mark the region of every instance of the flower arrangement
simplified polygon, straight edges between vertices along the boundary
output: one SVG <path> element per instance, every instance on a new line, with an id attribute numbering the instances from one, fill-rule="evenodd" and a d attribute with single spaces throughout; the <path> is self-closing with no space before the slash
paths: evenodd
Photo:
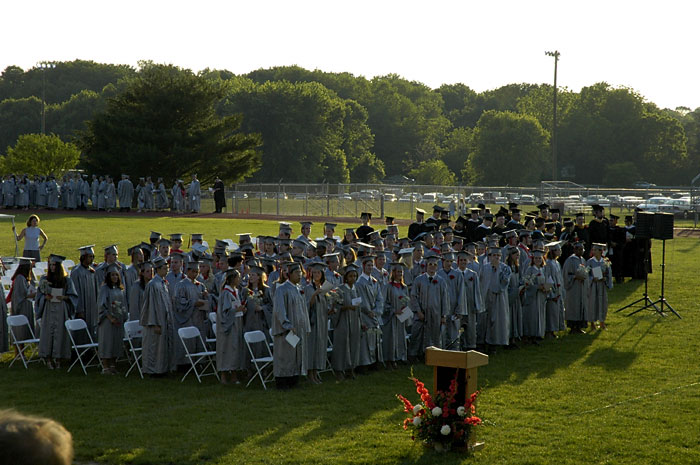
<path id="1" fill-rule="evenodd" d="M 328 295 L 332 304 L 337 307 L 343 306 L 344 302 L 344 297 L 342 293 L 339 289 L 334 289 L 330 291 L 329 290 Z"/>
<path id="2" fill-rule="evenodd" d="M 420 440 L 427 446 L 433 447 L 437 450 L 448 450 L 453 447 L 467 448 L 472 435 L 472 427 L 482 425 L 482 420 L 475 415 L 475 401 L 480 391 L 475 392 L 465 400 L 464 405 L 457 405 L 455 398 L 457 390 L 457 378 L 452 380 L 448 391 L 437 391 L 436 396 L 431 395 L 423 382 L 414 377 L 412 379 L 416 387 L 416 391 L 420 396 L 421 401 L 414 405 L 401 394 L 396 397 L 403 402 L 404 412 L 408 415 L 403 424 L 404 430 L 410 430 L 412 440 Z"/>

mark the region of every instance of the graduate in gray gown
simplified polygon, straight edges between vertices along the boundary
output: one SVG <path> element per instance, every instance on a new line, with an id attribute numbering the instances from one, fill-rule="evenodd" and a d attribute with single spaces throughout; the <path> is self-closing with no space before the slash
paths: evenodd
<path id="1" fill-rule="evenodd" d="M 76 307 L 76 318 L 83 319 L 86 323 L 92 338 L 95 340 L 97 336 L 97 330 L 98 308 L 97 310 L 99 285 L 95 277 L 95 271 L 92 266 L 94 259 L 94 245 L 87 245 L 79 248 L 80 255 L 79 260 L 79 264 L 72 269 L 70 277 L 78 295 L 78 301 Z M 89 341 L 82 340 L 81 342 L 85 343 Z"/>
<path id="2" fill-rule="evenodd" d="M 464 312 L 460 319 L 463 329 L 461 345 L 461 350 L 470 350 L 476 348 L 477 340 L 477 315 L 485 311 L 481 290 L 479 278 L 479 274 L 468 267 L 470 260 L 474 255 L 466 251 L 461 251 L 456 254 L 458 269 L 462 274 L 462 280 L 464 288 L 465 305 L 459 308 Z"/>
<path id="3" fill-rule="evenodd" d="M 437 274 L 439 258 L 432 250 L 424 256 L 426 272 L 416 277 L 411 288 L 411 308 L 414 312 L 414 317 L 409 349 L 409 357 L 422 357 L 426 347 L 434 346 L 441 348 L 441 336 L 451 308 L 447 283 Z"/>
<path id="4" fill-rule="evenodd" d="M 201 209 L 201 186 L 196 174 L 193 174 L 191 182 L 188 187 L 187 192 L 188 201 L 190 206 L 190 211 L 193 213 L 199 213 Z"/>
<path id="5" fill-rule="evenodd" d="M 608 290 L 613 288 L 613 284 L 610 260 L 602 255 L 607 246 L 606 244 L 598 243 L 592 243 L 592 250 L 593 256 L 587 261 L 587 265 L 590 269 L 590 288 L 588 314 L 587 321 L 589 321 L 591 326 L 590 330 L 596 330 L 596 322 L 600 324 L 600 329 L 606 329 L 605 322 L 608 310 Z M 595 272 L 598 267 L 601 272 Z"/>
<path id="6" fill-rule="evenodd" d="M 47 206 L 47 194 L 46 187 L 47 181 L 43 176 L 38 179 L 36 183 L 36 194 L 37 192 L 36 205 L 37 207 L 42 208 Z"/>
<path id="7" fill-rule="evenodd" d="M 452 350 L 460 350 L 460 335 L 459 331 L 462 324 L 461 320 L 463 315 L 467 316 L 466 303 L 466 290 L 463 272 L 457 268 L 453 268 L 456 258 L 454 252 L 447 252 L 442 254 L 442 265 L 437 274 L 446 281 L 450 299 L 450 304 L 451 308 L 449 312 L 450 316 L 446 319 L 443 347 Z"/>
<path id="8" fill-rule="evenodd" d="M 550 289 L 544 265 L 544 259 L 545 251 L 538 249 L 532 250 L 532 261 L 530 265 L 523 275 L 523 279 L 525 287 L 523 295 L 523 335 L 530 342 L 534 343 L 544 338 L 546 325 L 546 300 Z"/>
<path id="9" fill-rule="evenodd" d="M 72 176 L 69 176 L 67 180 L 64 184 L 66 187 L 66 192 L 65 207 L 71 210 L 77 209 L 78 203 L 78 197 L 79 193 L 77 184 Z"/>
<path id="10" fill-rule="evenodd" d="M 570 333 L 576 334 L 583 333 L 587 325 L 588 311 L 589 285 L 589 271 L 587 267 L 586 261 L 583 257 L 585 246 L 583 242 L 575 242 L 573 245 L 574 253 L 567 258 L 562 269 L 565 291 L 565 314 Z"/>
<path id="11" fill-rule="evenodd" d="M 309 264 L 311 271 L 311 281 L 303 290 L 308 307 L 310 326 L 310 332 L 306 346 L 308 353 L 309 364 L 308 377 L 312 383 L 318 384 L 322 382 L 318 373 L 326 368 L 328 361 L 328 323 L 332 305 L 329 295 L 321 288 L 325 283 L 326 264 L 319 260 Z"/>
<path id="12" fill-rule="evenodd" d="M 36 283 L 31 268 L 32 259 L 28 257 L 21 257 L 19 265 L 12 278 L 12 286 L 10 291 L 11 315 L 23 315 L 27 318 L 30 327 L 36 336 L 35 323 L 34 305 L 33 301 L 36 295 Z M 32 337 L 30 332 L 26 327 L 14 329 L 17 339 L 28 339 Z"/>
<path id="13" fill-rule="evenodd" d="M 343 279 L 341 275 L 338 271 L 340 254 L 337 252 L 326 254 L 322 257 L 328 266 L 325 271 L 325 280 L 331 283 L 335 286 L 339 286 L 343 284 Z"/>
<path id="14" fill-rule="evenodd" d="M 92 181 L 90 185 L 90 195 L 92 207 L 96 209 L 98 208 L 99 198 L 98 199 L 99 193 L 99 186 L 102 179 L 98 179 L 97 175 L 93 174 L 92 177 Z"/>
<path id="15" fill-rule="evenodd" d="M 130 211 L 131 206 L 133 201 L 134 192 L 134 188 L 133 184 L 130 180 L 128 175 L 122 173 L 122 178 L 119 182 L 117 186 L 117 194 L 119 202 L 119 211 Z"/>
<path id="16" fill-rule="evenodd" d="M 37 289 L 36 302 L 36 316 L 41 319 L 41 325 L 39 349 L 39 356 L 45 360 L 49 369 L 60 368 L 61 360 L 71 359 L 71 346 L 70 339 L 64 324 L 66 320 L 73 318 L 78 297 L 74 287 L 63 267 L 64 257 L 52 254 L 49 258 L 49 264 L 47 274 L 42 277 Z"/>
<path id="17" fill-rule="evenodd" d="M 95 278 L 98 288 L 101 286 L 104 281 L 105 274 L 107 267 L 113 264 L 117 264 L 119 266 L 122 283 L 126 281 L 125 271 L 126 273 L 126 265 L 118 260 L 119 252 L 117 244 L 113 244 L 104 248 L 104 261 L 95 267 Z M 128 295 L 128 287 L 127 289 L 127 297 Z"/>
<path id="18" fill-rule="evenodd" d="M 244 316 L 248 310 L 241 297 L 241 292 L 238 287 L 240 283 L 240 274 L 238 270 L 231 268 L 224 273 L 226 277 L 221 291 L 217 310 L 216 345 L 216 363 L 217 369 L 221 374 L 221 384 L 239 384 L 237 372 L 246 369 L 247 350 L 243 336 L 244 332 Z"/>
<path id="19" fill-rule="evenodd" d="M 174 331 L 176 335 L 180 328 L 194 326 L 198 328 L 203 337 L 207 334 L 204 322 L 208 317 L 206 310 L 208 300 L 204 286 L 195 280 L 199 273 L 199 261 L 189 260 L 186 264 L 186 277 L 178 282 L 174 287 L 173 304 L 173 313 Z M 184 346 L 176 343 L 175 358 L 176 365 L 189 365 Z M 198 339 L 191 339 L 187 341 L 189 353 L 205 350 L 200 345 Z"/>
<path id="20" fill-rule="evenodd" d="M 404 271 L 408 268 L 402 262 L 392 262 L 389 266 L 390 271 L 389 282 L 383 289 L 383 294 L 384 310 L 382 314 L 382 334 L 383 352 L 384 360 L 389 363 L 392 368 L 397 368 L 397 362 L 407 362 L 406 321 L 399 321 L 399 315 L 409 306 L 410 300 L 410 296 L 408 286 L 403 282 Z"/>
<path id="21" fill-rule="evenodd" d="M 57 209 L 59 204 L 58 193 L 59 189 L 54 176 L 50 176 L 49 180 L 46 183 L 46 199 L 47 204 L 46 205 L 48 209 Z"/>
<path id="22" fill-rule="evenodd" d="M 174 358 L 174 337 L 173 326 L 171 318 L 172 310 L 172 302 L 164 278 L 168 271 L 167 262 L 161 257 L 156 257 L 152 262 L 157 275 L 146 285 L 140 323 L 143 328 L 142 349 L 142 370 L 144 374 L 159 375 L 165 374 L 175 369 Z"/>
<path id="23" fill-rule="evenodd" d="M 274 338 L 274 357 L 273 368 L 276 386 L 281 389 L 292 387 L 297 384 L 299 375 L 306 375 L 308 367 L 308 361 L 305 356 L 307 353 L 304 348 L 310 327 L 306 302 L 297 287 L 301 279 L 301 266 L 297 263 L 287 264 L 288 280 L 276 289 L 273 304 L 273 318 L 272 331 Z M 293 335 L 299 338 L 295 346 L 290 341 Z"/>
<path id="24" fill-rule="evenodd" d="M 334 310 L 331 318 L 333 329 L 333 348 L 331 362 L 337 378 L 341 380 L 348 376 L 355 377 L 355 370 L 359 362 L 361 330 L 358 299 L 359 295 L 355 284 L 358 278 L 359 268 L 352 263 L 343 268 L 344 284 L 335 291 Z"/>
<path id="25" fill-rule="evenodd" d="M 499 247 L 492 247 L 488 249 L 487 261 L 481 265 L 480 280 L 481 288 L 486 314 L 484 331 L 486 344 L 493 350 L 495 346 L 508 346 L 510 338 L 510 309 L 508 301 L 508 290 L 511 271 L 510 267 L 501 262 L 502 252 Z"/>
<path id="26" fill-rule="evenodd" d="M 105 199 L 105 207 L 107 210 L 109 212 L 116 209 L 117 202 L 116 191 L 116 187 L 111 176 L 106 176 Z"/>
<path id="27" fill-rule="evenodd" d="M 153 193 L 154 191 L 156 195 L 155 202 L 156 208 L 159 210 L 165 210 L 169 208 L 170 202 L 166 188 L 162 178 L 158 178 L 157 183 L 157 189 L 153 190 L 153 185 L 154 184 L 150 183 L 150 188 Z M 149 203 L 148 199 L 150 199 L 150 207 L 152 210 L 153 206 L 153 194 L 147 197 L 146 209 L 150 208 L 149 207 Z M 147 179 L 147 189 L 149 185 L 149 183 Z"/>
<path id="28" fill-rule="evenodd" d="M 143 307 L 146 285 L 154 278 L 154 271 L 152 262 L 148 261 L 141 264 L 138 278 L 132 286 L 128 297 L 129 303 L 129 314 L 128 321 L 139 321 L 141 317 L 141 311 Z"/>
<path id="29" fill-rule="evenodd" d="M 509 303 L 511 324 L 510 337 L 510 344 L 516 346 L 523 336 L 523 318 L 522 311 L 521 290 L 525 290 L 520 273 L 519 266 L 520 252 L 517 246 L 505 246 L 505 264 L 511 268 L 511 274 L 508 289 L 508 299 Z"/>
<path id="30" fill-rule="evenodd" d="M 550 292 L 547 296 L 546 309 L 546 335 L 551 338 L 555 336 L 555 332 L 566 330 L 564 301 L 565 297 L 565 290 L 561 266 L 558 259 L 561 255 L 561 246 L 560 242 L 554 242 L 546 245 L 548 250 L 546 258 L 546 263 L 545 267 L 548 280 L 553 284 Z"/>
<path id="31" fill-rule="evenodd" d="M 360 316 L 362 333 L 361 334 L 359 366 L 364 367 L 368 366 L 372 367 L 379 362 L 383 364 L 383 351 L 381 337 L 381 317 L 384 311 L 383 293 L 381 284 L 372 275 L 375 257 L 371 255 L 361 257 L 362 271 L 356 284 L 358 294 L 362 299 Z"/>
<path id="32" fill-rule="evenodd" d="M 106 269 L 105 281 L 100 288 L 98 296 L 98 355 L 102 364 L 102 374 L 116 374 L 116 359 L 123 354 L 124 324 L 128 316 L 126 297 L 119 268 L 116 264 L 112 264 Z"/>

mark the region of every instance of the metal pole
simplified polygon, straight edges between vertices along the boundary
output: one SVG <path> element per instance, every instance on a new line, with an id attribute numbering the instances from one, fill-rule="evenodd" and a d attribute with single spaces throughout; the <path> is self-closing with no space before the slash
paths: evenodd
<path id="1" fill-rule="evenodd" d="M 41 134 L 44 135 L 45 133 L 45 96 L 46 78 L 45 80 L 46 74 L 46 68 L 42 66 L 42 99 L 41 122 Z"/>
<path id="2" fill-rule="evenodd" d="M 14 215 L 11 219 L 12 223 L 13 235 L 15 239 L 15 257 L 17 257 L 19 256 L 18 247 L 18 242 L 16 232 L 16 228 L 14 219 Z"/>
<path id="3" fill-rule="evenodd" d="M 557 91 L 558 93 L 557 84 L 557 78 L 558 60 L 561 53 L 555 50 L 554 52 L 545 51 L 545 55 L 554 57 L 554 78 L 553 101 L 553 115 L 552 138 L 552 180 L 555 181 L 558 179 L 557 158 Z"/>
<path id="4" fill-rule="evenodd" d="M 262 214 L 263 212 L 263 187 L 261 182 L 260 184 L 259 203 L 259 213 Z"/>

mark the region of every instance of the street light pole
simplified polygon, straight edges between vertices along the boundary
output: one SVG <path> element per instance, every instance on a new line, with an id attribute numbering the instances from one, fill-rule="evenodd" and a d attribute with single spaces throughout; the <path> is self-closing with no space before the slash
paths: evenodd
<path id="1" fill-rule="evenodd" d="M 48 62 L 44 61 L 37 64 L 37 65 L 42 71 L 42 97 L 41 120 L 41 135 L 45 134 L 46 125 L 45 122 L 45 102 L 46 80 L 46 69 L 51 69 L 56 67 L 55 62 Z"/>
<path id="2" fill-rule="evenodd" d="M 553 181 L 556 181 L 558 177 L 557 160 L 557 68 L 560 52 L 556 51 L 552 52 L 546 50 L 545 55 L 554 57 L 554 78 L 553 101 L 553 115 L 552 138 L 552 175 Z"/>

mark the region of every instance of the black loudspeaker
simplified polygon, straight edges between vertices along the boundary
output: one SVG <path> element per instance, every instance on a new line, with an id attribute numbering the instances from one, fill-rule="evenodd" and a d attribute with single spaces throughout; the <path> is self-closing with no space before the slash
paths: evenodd
<path id="1" fill-rule="evenodd" d="M 654 222 L 653 227 L 652 238 L 662 240 L 666 240 L 673 239 L 674 218 L 673 214 L 669 213 L 654 213 Z"/>
<path id="2" fill-rule="evenodd" d="M 650 212 L 638 212 L 636 226 L 635 237 L 640 238 L 644 238 L 651 239 L 653 234 L 654 228 L 654 213 Z"/>

